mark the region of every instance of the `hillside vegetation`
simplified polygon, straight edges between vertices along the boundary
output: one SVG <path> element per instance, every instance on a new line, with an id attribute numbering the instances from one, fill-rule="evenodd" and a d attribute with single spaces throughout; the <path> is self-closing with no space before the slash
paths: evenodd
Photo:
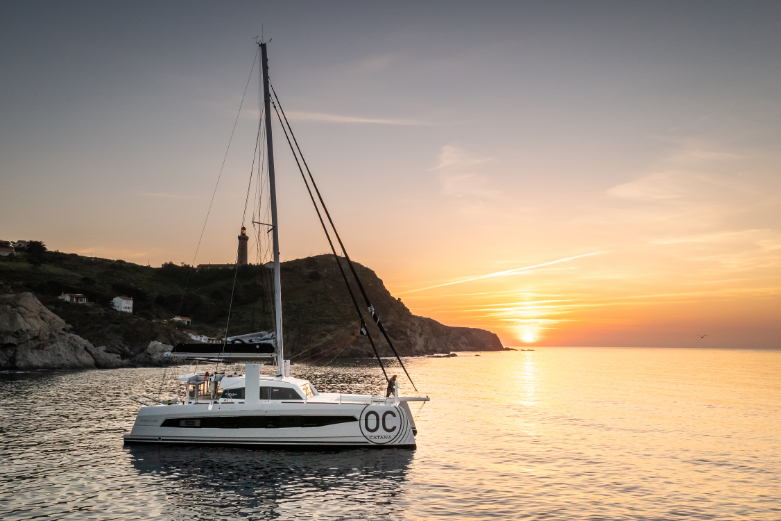
<path id="1" fill-rule="evenodd" d="M 273 328 L 272 287 L 272 270 L 263 266 L 249 265 L 236 268 L 197 269 L 168 263 L 159 268 L 138 265 L 122 261 L 93 258 L 56 252 L 47 252 L 33 263 L 22 257 L 0 257 L 0 293 L 33 292 L 45 305 L 72 326 L 74 332 L 96 345 L 104 345 L 124 358 L 137 354 L 152 340 L 170 343 L 186 339 L 181 327 L 165 321 L 176 315 L 191 317 L 192 325 L 185 328 L 213 337 L 233 335 Z M 358 334 L 360 324 L 333 256 L 322 255 L 283 263 L 281 270 L 286 358 L 297 360 L 328 357 L 371 356 L 372 352 L 366 337 Z M 393 298 L 373 271 L 356 263 L 356 268 L 370 298 L 401 355 L 416 355 L 464 350 L 501 350 L 502 346 L 495 334 L 476 329 L 447 327 L 433 320 L 412 315 L 400 300 Z M 117 295 L 133 297 L 133 315 L 114 311 L 110 301 Z M 63 293 L 83 293 L 92 305 L 69 304 L 56 298 Z M 392 355 L 375 324 L 369 324 L 370 330 L 384 357 Z M 351 279 L 357 297 L 360 293 Z"/>

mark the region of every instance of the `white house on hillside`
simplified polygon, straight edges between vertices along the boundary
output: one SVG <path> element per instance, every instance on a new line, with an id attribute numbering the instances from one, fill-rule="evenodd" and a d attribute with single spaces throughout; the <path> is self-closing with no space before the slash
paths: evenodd
<path id="1" fill-rule="evenodd" d="M 112 303 L 115 309 L 122 312 L 133 313 L 133 300 L 131 297 L 123 296 L 118 296 L 113 299 Z"/>
<path id="2" fill-rule="evenodd" d="M 66 294 L 62 293 L 58 298 L 59 299 L 67 302 L 81 304 L 87 304 L 87 298 L 82 294 L 74 294 L 70 293 Z"/>
<path id="3" fill-rule="evenodd" d="M 189 325 L 191 324 L 191 320 L 189 317 L 177 316 L 171 320 L 183 323 L 185 325 Z"/>

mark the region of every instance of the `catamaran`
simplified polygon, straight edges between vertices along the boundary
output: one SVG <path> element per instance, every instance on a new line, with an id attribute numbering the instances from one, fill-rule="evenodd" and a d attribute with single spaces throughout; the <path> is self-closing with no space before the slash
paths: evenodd
<path id="1" fill-rule="evenodd" d="M 253 334 L 228 337 L 220 344 L 177 344 L 169 355 L 172 360 L 202 360 L 220 362 L 244 362 L 244 374 L 221 372 L 188 373 L 178 377 L 185 389 L 184 398 L 162 399 L 145 396 L 147 401 L 131 397 L 142 404 L 130 433 L 123 436 L 126 443 L 203 444 L 298 448 L 359 447 L 392 448 L 415 448 L 417 431 L 409 402 L 430 400 L 425 396 L 399 396 L 399 385 L 389 385 L 393 391 L 390 396 L 380 396 L 319 392 L 309 381 L 290 376 L 290 361 L 284 358 L 277 206 L 272 142 L 271 109 L 272 104 L 294 154 L 298 151 L 308 175 L 308 180 L 296 155 L 296 161 L 319 217 L 361 323 L 361 334 L 366 335 L 387 379 L 382 360 L 362 314 L 368 314 L 386 340 L 408 377 L 406 369 L 384 328 L 360 281 L 300 150 L 274 90 L 270 88 L 266 42 L 259 42 L 264 104 L 260 117 L 264 117 L 272 235 L 275 330 L 261 335 Z M 349 284 L 342 263 L 346 263 L 356 281 L 365 305 L 362 309 Z M 342 257 L 338 256 L 323 217 L 324 212 L 341 249 Z M 275 374 L 261 374 L 261 361 L 271 361 L 276 367 Z M 312 188 L 316 194 L 323 212 L 318 208 Z"/>

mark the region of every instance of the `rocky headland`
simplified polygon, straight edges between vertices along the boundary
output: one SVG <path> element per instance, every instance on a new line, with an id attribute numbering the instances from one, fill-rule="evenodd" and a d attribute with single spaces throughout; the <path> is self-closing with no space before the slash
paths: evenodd
<path id="1" fill-rule="evenodd" d="M 0 300 L 0 369 L 77 369 L 159 365 L 164 363 L 163 353 L 178 341 L 190 341 L 188 330 L 211 336 L 223 335 L 231 294 L 233 302 L 229 335 L 271 328 L 270 270 L 262 266 L 242 266 L 233 287 L 235 269 L 198 270 L 185 266 L 146 267 L 121 262 L 51 253 L 42 266 L 28 266 L 18 261 L 0 263 Z M 296 362 L 324 359 L 366 357 L 374 356 L 367 337 L 359 333 L 360 324 L 334 257 L 324 255 L 285 262 L 282 266 L 283 304 L 286 357 Z M 499 351 L 504 349 L 497 335 L 481 329 L 446 326 L 432 319 L 413 315 L 400 299 L 394 298 L 373 271 L 356 263 L 357 272 L 400 356 L 421 356 L 462 351 Z M 112 293 L 133 295 L 135 307 L 133 315 L 114 310 L 109 304 Z M 368 328 L 382 356 L 393 355 L 375 324 L 368 320 Z M 62 291 L 86 294 L 91 305 L 66 303 L 56 298 Z M 175 314 L 191 316 L 194 324 L 186 326 L 168 321 Z M 358 296 L 353 277 L 348 280 Z"/>

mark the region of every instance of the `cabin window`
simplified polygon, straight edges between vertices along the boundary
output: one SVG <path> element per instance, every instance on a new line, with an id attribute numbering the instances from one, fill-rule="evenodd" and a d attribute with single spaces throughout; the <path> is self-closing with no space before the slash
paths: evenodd
<path id="1" fill-rule="evenodd" d="M 282 387 L 261 387 L 260 396 L 261 400 L 303 400 L 302 396 L 292 388 Z"/>
<path id="2" fill-rule="evenodd" d="M 283 387 L 268 387 L 260 386 L 259 395 L 260 400 L 302 400 L 302 397 L 295 389 Z M 226 399 L 245 399 L 245 387 L 222 390 L 221 398 Z M 314 396 L 314 394 L 307 394 L 309 397 Z"/>
<path id="3" fill-rule="evenodd" d="M 237 388 L 227 389 L 223 390 L 221 398 L 226 399 L 245 399 L 245 387 Z"/>

